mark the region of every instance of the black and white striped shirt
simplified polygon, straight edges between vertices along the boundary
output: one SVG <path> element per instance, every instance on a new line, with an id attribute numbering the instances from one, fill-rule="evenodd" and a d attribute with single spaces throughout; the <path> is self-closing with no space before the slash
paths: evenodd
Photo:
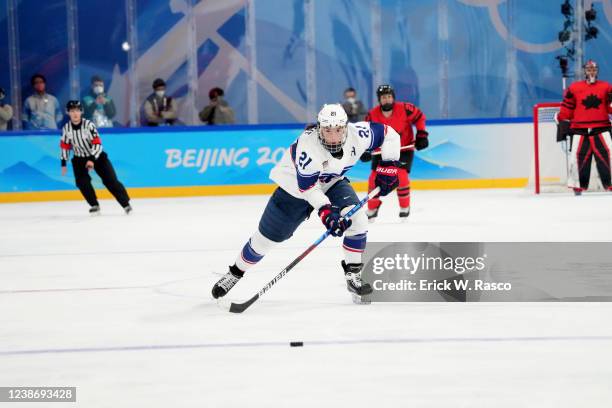
<path id="1" fill-rule="evenodd" d="M 97 159 L 100 155 L 102 151 L 101 141 L 96 126 L 89 120 L 83 119 L 79 125 L 75 125 L 70 121 L 63 127 L 61 141 L 60 140 L 62 166 L 64 166 L 69 158 L 69 151 L 73 149 L 74 156 L 79 157 Z"/>

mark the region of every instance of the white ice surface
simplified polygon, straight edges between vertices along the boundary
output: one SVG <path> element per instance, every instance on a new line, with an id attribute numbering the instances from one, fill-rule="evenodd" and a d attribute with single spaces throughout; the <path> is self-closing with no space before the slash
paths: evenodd
<path id="1" fill-rule="evenodd" d="M 339 239 L 328 239 L 242 316 L 221 311 L 209 297 L 211 285 L 233 260 L 257 224 L 267 196 L 134 200 L 134 215 L 126 217 L 114 201 L 102 201 L 103 216 L 91 218 L 83 201 L 0 205 L 0 386 L 77 386 L 78 404 L 51 404 L 55 407 L 400 407 L 612 407 L 612 306 L 608 303 L 430 303 L 353 305 L 346 291 L 340 266 Z M 535 197 L 521 190 L 475 190 L 471 191 L 414 191 L 413 210 L 408 223 L 398 223 L 396 198 L 386 200 L 379 221 L 370 227 L 370 241 L 612 241 L 612 195 L 600 195 Z M 231 299 L 247 299 L 320 235 L 322 229 L 316 217 L 303 225 L 292 239 L 273 251 L 231 293 Z M 289 348 L 289 341 L 304 341 L 303 348 Z M 20 403 L 17 407 L 47 405 Z"/>

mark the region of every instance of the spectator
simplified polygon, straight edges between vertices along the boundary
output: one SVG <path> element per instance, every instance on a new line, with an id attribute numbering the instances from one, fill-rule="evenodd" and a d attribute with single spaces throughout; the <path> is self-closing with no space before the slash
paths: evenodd
<path id="1" fill-rule="evenodd" d="M 104 81 L 98 75 L 91 77 L 91 88 L 89 93 L 83 97 L 84 113 L 84 118 L 90 120 L 99 128 L 104 128 L 113 127 L 113 123 L 112 119 L 116 116 L 116 109 L 112 98 L 105 93 Z"/>
<path id="2" fill-rule="evenodd" d="M 353 123 L 363 121 L 367 112 L 365 108 L 363 103 L 359 100 L 357 100 L 356 92 L 354 88 L 350 87 L 344 91 L 344 98 L 345 100 L 342 105 L 344 109 L 348 116 L 349 122 Z"/>
<path id="3" fill-rule="evenodd" d="M 159 78 L 154 81 L 152 86 L 154 91 L 146 100 L 144 106 L 145 115 L 147 120 L 147 126 L 173 125 L 177 118 L 177 110 L 176 101 L 171 97 L 165 95 L 166 86 L 165 81 Z"/>
<path id="4" fill-rule="evenodd" d="M 24 129 L 30 130 L 37 129 L 58 129 L 58 124 L 63 118 L 63 114 L 58 101 L 54 96 L 46 92 L 46 78 L 40 74 L 36 74 L 31 77 L 31 84 L 35 93 L 24 100 L 23 115 Z"/>
<path id="5" fill-rule="evenodd" d="M 209 96 L 210 102 L 199 114 L 200 120 L 208 125 L 231 124 L 235 123 L 234 111 L 223 98 L 224 92 L 221 88 L 216 87 L 209 90 Z"/>
<path id="6" fill-rule="evenodd" d="M 10 122 L 13 116 L 13 110 L 11 105 L 4 103 L 5 94 L 5 90 L 2 88 L 0 88 L 0 131 L 6 131 L 8 123 Z"/>

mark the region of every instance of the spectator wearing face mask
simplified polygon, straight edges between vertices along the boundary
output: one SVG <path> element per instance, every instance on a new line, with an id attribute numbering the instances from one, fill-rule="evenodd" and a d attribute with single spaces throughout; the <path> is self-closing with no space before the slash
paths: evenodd
<path id="1" fill-rule="evenodd" d="M 103 79 L 97 75 L 92 77 L 91 82 L 91 88 L 88 94 L 83 99 L 84 115 L 85 119 L 92 121 L 98 128 L 113 127 L 113 123 L 112 119 L 116 116 L 116 109 L 112 98 L 105 93 L 105 88 Z"/>
<path id="2" fill-rule="evenodd" d="M 342 105 L 344 109 L 348 116 L 349 122 L 353 123 L 363 121 L 367 112 L 363 103 L 359 100 L 357 98 L 356 92 L 354 88 L 350 87 L 344 91 L 344 101 Z"/>
<path id="3" fill-rule="evenodd" d="M 234 112 L 227 102 L 224 98 L 224 91 L 220 88 L 216 87 L 209 90 L 209 95 L 210 103 L 198 114 L 201 121 L 209 125 L 231 124 L 235 123 L 235 117 Z"/>
<path id="4" fill-rule="evenodd" d="M 10 104 L 4 104 L 4 99 L 6 94 L 4 89 L 0 87 L 0 131 L 7 131 L 7 126 L 13 116 L 13 110 Z"/>
<path id="5" fill-rule="evenodd" d="M 24 129 L 29 130 L 54 129 L 58 129 L 58 124 L 63 118 L 63 114 L 58 101 L 56 97 L 46 92 L 46 78 L 40 74 L 36 74 L 31 77 L 31 84 L 35 92 L 24 101 L 22 121 L 23 120 Z"/>
<path id="6" fill-rule="evenodd" d="M 154 81 L 152 86 L 154 91 L 146 100 L 144 105 L 144 109 L 147 122 L 147 126 L 156 126 L 173 125 L 177 118 L 177 108 L 175 99 L 166 95 L 166 86 L 165 81 L 159 78 Z"/>

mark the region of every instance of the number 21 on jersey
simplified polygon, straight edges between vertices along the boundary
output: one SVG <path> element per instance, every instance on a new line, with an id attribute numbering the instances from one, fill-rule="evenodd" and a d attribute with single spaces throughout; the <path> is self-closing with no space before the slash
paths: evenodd
<path id="1" fill-rule="evenodd" d="M 357 125 L 355 126 L 358 130 L 358 136 L 362 138 L 367 138 L 369 135 L 369 131 L 366 127 Z"/>
<path id="2" fill-rule="evenodd" d="M 303 169 L 305 169 L 312 161 L 312 159 L 308 157 L 306 152 L 302 152 L 300 156 L 298 161 L 298 165 Z"/>

